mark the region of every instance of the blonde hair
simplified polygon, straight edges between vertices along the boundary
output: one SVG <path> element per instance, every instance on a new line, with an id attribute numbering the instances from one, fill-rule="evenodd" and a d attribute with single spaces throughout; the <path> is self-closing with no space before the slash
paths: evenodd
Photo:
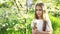
<path id="1" fill-rule="evenodd" d="M 47 30 L 46 29 L 46 24 L 47 20 L 46 19 L 47 15 L 46 17 L 47 14 L 45 10 L 43 10 L 43 13 L 41 17 L 43 20 L 44 21 L 43 26 L 43 31 Z M 44 7 L 44 3 L 37 3 L 35 7 L 36 9 L 36 6 L 40 6 L 42 9 Z M 36 10 L 35 12 L 35 18 L 38 19 L 39 19 L 36 13 Z"/>

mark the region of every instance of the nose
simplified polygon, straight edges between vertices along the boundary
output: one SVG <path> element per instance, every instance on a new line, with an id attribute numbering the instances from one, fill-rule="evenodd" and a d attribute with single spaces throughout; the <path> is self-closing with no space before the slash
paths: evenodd
<path id="1" fill-rule="evenodd" d="M 37 10 L 37 14 L 40 14 L 42 12 L 38 11 Z"/>

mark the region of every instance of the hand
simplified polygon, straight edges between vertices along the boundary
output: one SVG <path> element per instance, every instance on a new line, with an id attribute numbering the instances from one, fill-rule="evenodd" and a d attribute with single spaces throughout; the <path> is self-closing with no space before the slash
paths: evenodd
<path id="1" fill-rule="evenodd" d="M 38 34 L 41 32 L 37 29 L 34 30 L 38 33 L 36 34 Z"/>
<path id="2" fill-rule="evenodd" d="M 33 34 L 40 34 L 41 33 L 38 29 L 34 29 L 33 32 Z"/>
<path id="3" fill-rule="evenodd" d="M 38 34 L 42 34 L 42 31 L 35 29 Z"/>
<path id="4" fill-rule="evenodd" d="M 37 29 L 35 29 L 31 32 L 33 32 L 33 34 L 37 34 Z"/>

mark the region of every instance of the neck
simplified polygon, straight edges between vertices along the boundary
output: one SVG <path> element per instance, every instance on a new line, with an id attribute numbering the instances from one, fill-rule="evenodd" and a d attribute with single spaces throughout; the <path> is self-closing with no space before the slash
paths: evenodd
<path id="1" fill-rule="evenodd" d="M 42 19 L 42 17 L 39 17 L 39 19 Z"/>
<path id="2" fill-rule="evenodd" d="M 41 17 L 38 19 L 43 19 Z"/>

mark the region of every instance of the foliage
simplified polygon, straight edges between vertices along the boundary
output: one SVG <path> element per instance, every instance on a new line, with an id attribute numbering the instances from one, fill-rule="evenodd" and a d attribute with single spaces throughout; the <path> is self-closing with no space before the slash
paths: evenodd
<path id="1" fill-rule="evenodd" d="M 30 34 L 32 34 L 31 23 L 31 22 L 34 18 L 34 7 L 36 3 L 41 2 L 45 3 L 47 8 L 46 7 L 46 11 L 49 11 L 49 16 L 52 23 L 53 29 L 53 34 L 60 34 L 59 31 L 60 33 L 60 20 L 59 22 L 60 18 L 60 9 L 59 11 L 60 7 L 60 1 L 58 0 L 40 0 L 42 1 L 38 0 L 34 0 L 32 6 L 32 8 L 29 8 L 27 5 L 27 0 L 0 0 L 0 34 L 27 34 L 25 33 Z"/>

